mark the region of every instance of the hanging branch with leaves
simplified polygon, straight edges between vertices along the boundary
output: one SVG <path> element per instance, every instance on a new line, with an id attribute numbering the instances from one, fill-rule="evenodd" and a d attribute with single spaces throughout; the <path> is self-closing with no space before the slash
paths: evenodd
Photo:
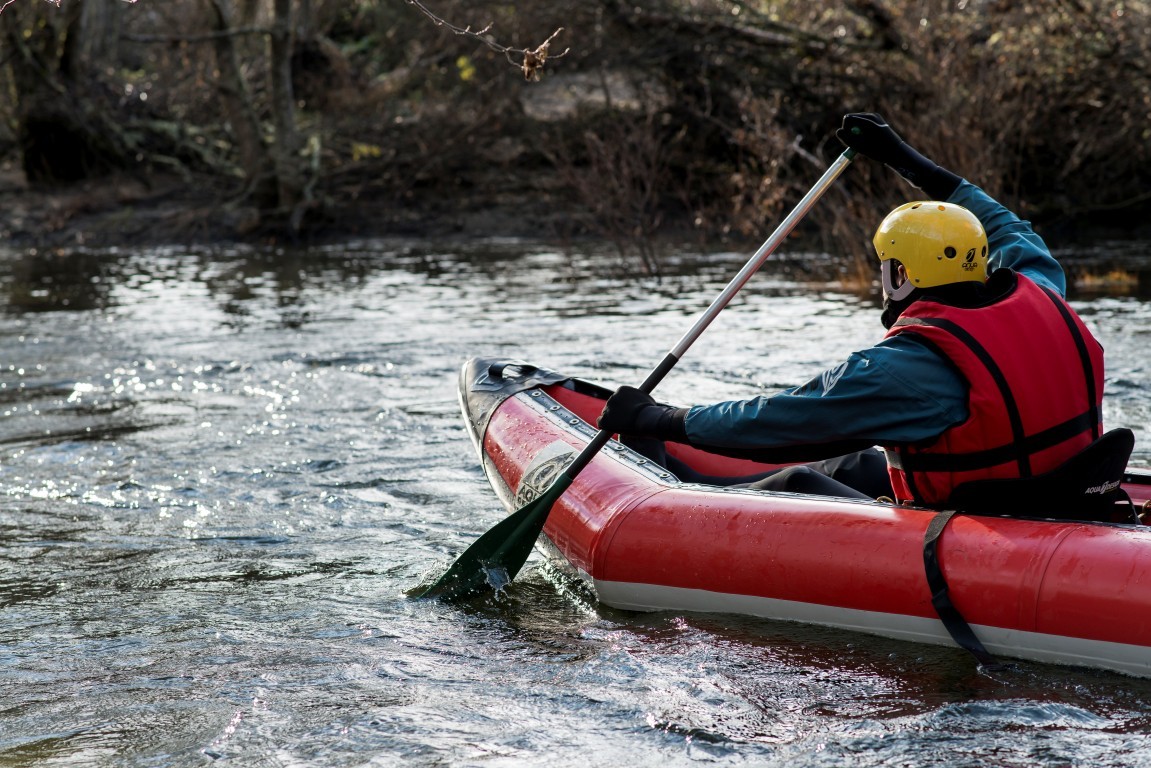
<path id="1" fill-rule="evenodd" d="M 492 50 L 505 55 L 509 62 L 520 67 L 527 81 L 536 81 L 540 80 L 540 72 L 549 58 L 556 59 L 566 55 L 570 49 L 566 49 L 561 53 L 553 55 L 549 53 L 550 46 L 554 39 L 563 31 L 563 27 L 558 28 L 542 43 L 534 49 L 516 48 L 502 45 L 495 41 L 489 34 L 493 25 L 489 24 L 481 29 L 473 30 L 470 26 L 462 28 L 451 24 L 430 11 L 420 0 L 406 0 L 409 4 L 414 6 L 437 25 L 445 27 L 455 34 L 477 38 Z"/>

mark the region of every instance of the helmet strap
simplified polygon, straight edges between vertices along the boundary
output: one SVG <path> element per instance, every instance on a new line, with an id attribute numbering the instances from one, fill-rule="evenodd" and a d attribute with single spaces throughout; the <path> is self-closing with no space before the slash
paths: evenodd
<path id="1" fill-rule="evenodd" d="M 890 330 L 905 310 L 920 297 L 916 294 L 899 300 L 894 300 L 889 296 L 885 296 L 883 302 L 883 309 L 880 318 L 881 323 L 886 330 Z"/>
<path id="2" fill-rule="evenodd" d="M 881 262 L 882 287 L 885 300 L 898 302 L 908 297 L 915 287 L 910 279 L 906 279 L 896 287 L 895 282 L 896 263 L 894 259 L 888 259 Z"/>

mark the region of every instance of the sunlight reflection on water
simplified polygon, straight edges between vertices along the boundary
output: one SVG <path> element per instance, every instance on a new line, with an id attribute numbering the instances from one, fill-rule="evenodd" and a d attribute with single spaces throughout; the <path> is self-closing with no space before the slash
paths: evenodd
<path id="1" fill-rule="evenodd" d="M 318 765 L 665 765 L 703 761 L 760 765 L 1151 765 L 1151 682 L 1023 663 L 993 676 L 979 671 L 963 654 L 826 630 L 726 617 L 621 614 L 558 590 L 546 570 L 530 567 L 496 597 L 456 607 L 408 600 L 403 592 L 443 565 L 503 514 L 475 457 L 456 405 L 457 366 L 473 354 L 516 357 L 611 384 L 635 383 L 660 359 L 740 264 L 738 255 L 683 260 L 660 282 L 636 282 L 591 269 L 612 257 L 558 252 L 515 243 L 445 252 L 396 243 L 361 243 L 304 253 L 169 249 L 55 254 L 49 263 L 21 253 L 0 253 L 0 283 L 8 296 L 0 333 L 0 608 L 0 757 L 13 763 L 180 764 L 209 759 Z M 659 397 L 679 404 L 743 396 L 798 383 L 881 334 L 873 300 L 789 278 L 785 263 L 756 277 L 661 387 Z M 1129 294 L 1075 299 L 1108 348 L 1108 422 L 1140 434 L 1137 458 L 1147 465 L 1151 402 L 1143 340 L 1151 331 L 1151 301 Z"/>

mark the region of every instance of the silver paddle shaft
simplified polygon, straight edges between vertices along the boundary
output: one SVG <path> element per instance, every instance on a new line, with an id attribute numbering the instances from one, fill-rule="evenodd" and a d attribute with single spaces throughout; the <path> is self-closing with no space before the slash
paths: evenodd
<path id="1" fill-rule="evenodd" d="M 651 373 L 639 389 L 649 394 L 675 364 L 779 246 L 849 164 L 856 154 L 854 150 L 848 149 L 842 153 L 781 223 L 692 326 L 669 352 L 662 363 Z"/>

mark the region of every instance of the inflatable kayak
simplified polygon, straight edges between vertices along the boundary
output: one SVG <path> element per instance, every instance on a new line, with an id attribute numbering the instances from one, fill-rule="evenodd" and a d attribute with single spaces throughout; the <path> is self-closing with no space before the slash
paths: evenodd
<path id="1" fill-rule="evenodd" d="M 578 475 L 550 511 L 538 544 L 564 571 L 584 581 L 604 605 L 623 610 L 721 612 L 824 625 L 909 641 L 968 646 L 942 618 L 925 565 L 925 537 L 939 511 L 887 502 L 751 490 L 682 482 L 665 468 L 613 440 Z M 1134 514 L 1129 524 L 1050 519 L 1057 510 L 1026 509 L 1027 517 L 954 514 L 936 534 L 934 554 L 951 606 L 989 655 L 1102 668 L 1151 678 L 1151 527 L 1140 523 L 1140 513 L 1151 509 L 1151 473 L 1128 469 L 1122 480 Z M 509 511 L 517 510 L 541 494 L 597 433 L 594 423 L 610 391 L 589 382 L 519 362 L 473 359 L 462 368 L 459 394 L 466 422 L 490 482 Z M 737 477 L 770 470 L 770 466 L 668 444 L 668 452 L 705 475 Z"/>

